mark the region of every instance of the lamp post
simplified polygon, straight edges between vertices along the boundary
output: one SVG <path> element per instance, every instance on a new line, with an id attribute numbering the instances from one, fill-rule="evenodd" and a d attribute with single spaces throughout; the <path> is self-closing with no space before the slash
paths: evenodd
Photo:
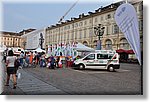
<path id="1" fill-rule="evenodd" d="M 41 48 L 42 50 L 43 48 L 44 39 L 42 33 L 40 33 L 39 44 Z"/>
<path id="2" fill-rule="evenodd" d="M 97 49 L 97 50 L 101 50 L 101 42 L 100 38 L 103 36 L 105 27 L 101 24 L 97 25 L 99 26 L 94 27 L 94 32 L 96 36 L 98 36 Z"/>
<path id="3" fill-rule="evenodd" d="M 23 43 L 24 49 L 25 49 L 26 44 L 25 40 Z"/>

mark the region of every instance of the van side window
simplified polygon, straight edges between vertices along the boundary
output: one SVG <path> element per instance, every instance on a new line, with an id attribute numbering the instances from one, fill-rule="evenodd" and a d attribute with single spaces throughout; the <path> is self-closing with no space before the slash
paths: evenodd
<path id="1" fill-rule="evenodd" d="M 91 54 L 85 58 L 83 59 L 86 60 L 94 60 L 95 58 L 95 54 Z"/>
<path id="2" fill-rule="evenodd" d="M 21 49 L 18 49 L 18 51 L 21 51 Z"/>
<path id="3" fill-rule="evenodd" d="M 108 55 L 109 54 L 97 54 L 97 59 L 110 59 Z"/>

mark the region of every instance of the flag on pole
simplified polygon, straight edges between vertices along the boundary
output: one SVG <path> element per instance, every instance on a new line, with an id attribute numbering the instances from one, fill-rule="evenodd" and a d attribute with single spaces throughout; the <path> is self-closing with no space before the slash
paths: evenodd
<path id="1" fill-rule="evenodd" d="M 115 20 L 120 29 L 124 34 L 126 38 L 134 52 L 138 60 L 140 65 L 141 65 L 141 52 L 140 41 L 139 28 L 137 16 L 136 11 L 133 5 L 129 4 L 130 3 L 127 3 L 120 5 L 117 9 L 115 13 Z"/>

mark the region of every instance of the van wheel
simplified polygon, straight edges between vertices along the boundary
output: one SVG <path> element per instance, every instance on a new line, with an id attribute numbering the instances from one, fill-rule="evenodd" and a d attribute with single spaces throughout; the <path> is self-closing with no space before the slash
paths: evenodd
<path id="1" fill-rule="evenodd" d="M 109 66 L 107 70 L 111 72 L 114 72 L 115 70 L 113 66 Z"/>
<path id="2" fill-rule="evenodd" d="M 79 69 L 85 69 L 85 66 L 83 64 L 79 64 Z"/>

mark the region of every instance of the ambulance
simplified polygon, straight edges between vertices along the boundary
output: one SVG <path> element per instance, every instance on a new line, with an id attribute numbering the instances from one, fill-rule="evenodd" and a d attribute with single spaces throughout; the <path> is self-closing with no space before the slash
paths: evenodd
<path id="1" fill-rule="evenodd" d="M 84 57 L 74 61 L 74 67 L 80 69 L 84 69 L 88 68 L 93 69 L 105 69 L 109 71 L 115 71 L 115 69 L 119 69 L 120 68 L 119 59 L 118 53 L 115 52 L 117 51 L 107 50 L 98 50 L 94 52 L 92 52 Z"/>

